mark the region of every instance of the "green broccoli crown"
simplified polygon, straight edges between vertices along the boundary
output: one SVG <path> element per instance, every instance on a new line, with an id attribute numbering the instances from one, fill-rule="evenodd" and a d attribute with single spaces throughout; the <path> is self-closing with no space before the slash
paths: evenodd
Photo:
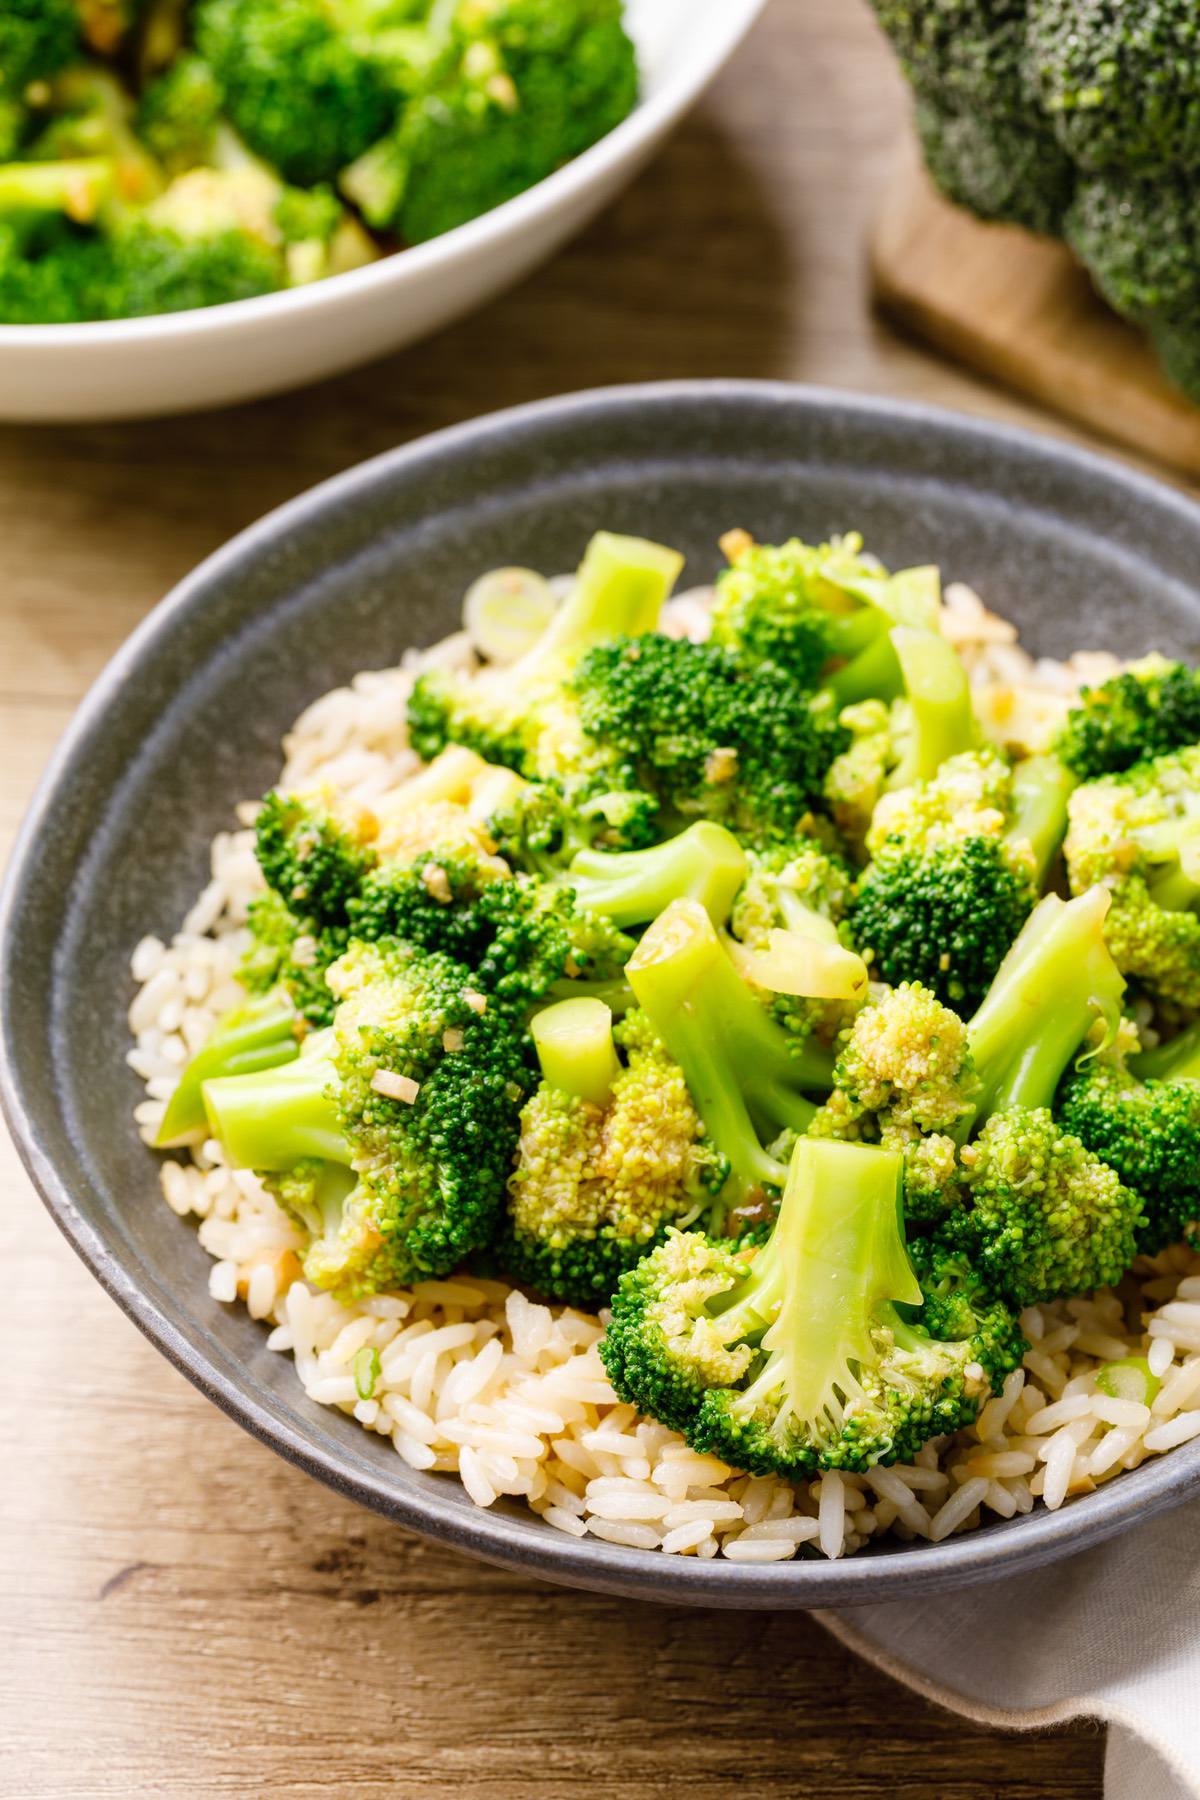
<path id="1" fill-rule="evenodd" d="M 834 1070 L 834 1090 L 824 1110 L 824 1120 L 832 1125 L 855 1123 L 871 1116 L 877 1129 L 890 1129 L 902 1136 L 951 1132 L 972 1115 L 979 1088 L 964 1022 L 931 991 L 918 983 L 905 983 L 864 1007 L 853 1021 L 841 1045 Z"/>
<path id="2" fill-rule="evenodd" d="M 332 1209 L 304 1259 L 307 1277 L 347 1298 L 448 1271 L 493 1237 L 517 1140 L 520 1109 L 530 1086 L 524 1035 L 499 1007 L 478 1008 L 471 973 L 445 956 L 422 954 L 396 940 L 352 945 L 327 975 L 337 1003 L 332 1030 L 311 1040 L 297 1060 L 269 1072 L 208 1081 L 202 1088 L 210 1125 L 236 1164 L 290 1179 L 276 1191 L 308 1223 L 295 1198 L 312 1186 L 312 1162 L 334 1166 L 320 1172 L 320 1193 Z"/>
<path id="3" fill-rule="evenodd" d="M 193 28 L 196 45 L 216 76 L 230 120 L 252 149 L 276 167 L 287 180 L 303 187 L 332 179 L 388 130 L 397 105 L 385 71 L 349 38 L 338 32 L 321 0 L 202 0 L 195 10 Z"/>
<path id="4" fill-rule="evenodd" d="M 347 172 L 345 187 L 374 224 L 394 229 L 410 244 L 437 236 L 516 196 L 603 137 L 626 117 L 637 101 L 638 79 L 634 49 L 623 28 L 621 0 L 461 0 L 450 17 L 446 39 L 430 73 L 393 134 Z"/>
<path id="5" fill-rule="evenodd" d="M 271 792 L 264 799 L 255 822 L 257 859 L 269 886 L 294 910 L 322 924 L 344 924 L 350 899 L 356 895 L 376 861 L 366 822 L 340 820 L 319 800 Z"/>
<path id="6" fill-rule="evenodd" d="M 295 913 L 279 895 L 272 891 L 254 898 L 247 912 L 251 939 L 238 968 L 238 979 L 249 994 L 264 996 L 284 989 L 295 1011 L 312 1026 L 323 1027 L 332 1023 L 334 1004 L 325 976 L 330 965 L 344 952 L 348 939 L 344 925 L 320 925 L 313 919 Z"/>
<path id="7" fill-rule="evenodd" d="M 908 1253 L 924 1294 L 923 1303 L 915 1317 L 932 1338 L 955 1342 L 970 1341 L 975 1360 L 982 1366 L 992 1392 L 999 1391 L 1007 1374 L 1020 1365 L 1028 1345 L 1010 1308 L 989 1289 L 982 1276 L 960 1251 L 933 1238 L 917 1236 L 909 1240 Z M 906 1171 L 906 1212 L 910 1189 Z"/>
<path id="8" fill-rule="evenodd" d="M 1167 173 L 1200 160 L 1200 23 L 1189 0 L 1155 0 L 1154 5 L 1130 7 L 1117 0 L 1096 0 L 1082 7 L 1077 0 L 1038 0 L 1029 13 L 1027 67 L 1032 84 L 1063 145 L 1083 168 L 1120 167 Z"/>
<path id="9" fill-rule="evenodd" d="M 1017 1108 L 992 1115 L 976 1140 L 961 1152 L 970 1204 L 949 1214 L 938 1230 L 939 1241 L 964 1253 L 998 1294 L 1020 1307 L 1117 1283 L 1134 1258 L 1143 1219 L 1140 1195 L 1124 1185 L 1118 1173 L 1057 1124 L 1049 1110 Z"/>
<path id="10" fill-rule="evenodd" d="M 732 533 L 722 542 L 730 550 L 730 565 L 718 578 L 712 617 L 712 639 L 746 663 L 766 662 L 781 670 L 800 687 L 815 687 L 831 658 L 851 656 L 865 649 L 886 628 L 886 615 L 863 604 L 862 589 L 880 583 L 880 565 L 861 556 L 861 540 L 854 536 L 813 547 L 795 538 L 777 546 L 757 544 L 743 533 Z"/>
<path id="11" fill-rule="evenodd" d="M 930 1438 L 971 1423 L 989 1386 L 979 1349 L 997 1366 L 998 1316 L 989 1315 L 987 1344 L 936 1339 L 919 1322 L 924 1296 L 906 1252 L 901 1222 L 902 1158 L 884 1149 L 803 1138 L 795 1147 L 777 1223 L 764 1246 L 741 1254 L 696 1234 L 675 1234 L 621 1282 L 601 1355 L 618 1394 L 680 1428 L 695 1448 L 717 1453 L 738 1468 L 800 1478 L 831 1467 L 861 1471 L 912 1454 Z"/>
<path id="12" fill-rule="evenodd" d="M 53 76 L 73 60 L 79 51 L 79 16 L 73 0 L 6 0 L 0 19 L 0 89 L 17 96 L 32 82 Z"/>
<path id="13" fill-rule="evenodd" d="M 1060 1124 L 1114 1171 L 1122 1183 L 1139 1193 L 1146 1217 L 1137 1246 L 1150 1255 L 1183 1238 L 1200 1216 L 1200 1081 L 1193 1076 L 1139 1080 L 1120 1053 L 1107 1052 L 1084 1059 L 1066 1073 L 1057 1096 L 1056 1111 Z"/>
<path id="14" fill-rule="evenodd" d="M 1031 108 L 1023 115 L 952 101 L 918 90 L 915 101 L 915 121 L 927 168 L 938 188 L 952 201 L 987 221 L 1016 225 L 1043 235 L 1060 236 L 1076 189 L 1076 170 L 1047 123 Z"/>
<path id="15" fill-rule="evenodd" d="M 1112 904 L 1106 928 L 1111 953 L 1122 971 L 1160 997 L 1190 1008 L 1200 1006 L 1200 805 L 1200 745 L 1192 745 L 1080 786 L 1071 799 L 1065 853 L 1071 889 L 1075 894 L 1100 884 L 1111 894 Z"/>
<path id="16" fill-rule="evenodd" d="M 1152 657 L 1094 688 L 1085 688 L 1070 713 L 1056 748 L 1061 759 L 1083 783 L 1126 770 L 1134 765 L 1200 741 L 1200 673 L 1182 663 Z"/>
<path id="17" fill-rule="evenodd" d="M 1116 172 L 1081 181 L 1064 225 L 1067 242 L 1086 265 L 1096 286 L 1115 309 L 1143 324 L 1186 320 L 1200 305 L 1200 230 L 1197 226 L 1192 176 L 1173 171 L 1158 176 Z"/>
<path id="18" fill-rule="evenodd" d="M 572 683 L 586 735 L 636 772 L 635 785 L 657 793 L 663 807 L 684 817 L 700 815 L 718 820 L 752 841 L 790 835 L 819 798 L 830 762 L 848 743 L 827 696 L 813 698 L 769 665 L 746 666 L 722 646 L 653 634 L 599 645 L 584 656 Z"/>
<path id="19" fill-rule="evenodd" d="M 189 52 L 181 56 L 149 84 L 140 98 L 135 124 L 142 140 L 165 168 L 174 173 L 209 161 L 222 111 L 221 89 L 208 63 Z"/>
<path id="20" fill-rule="evenodd" d="M 696 1213 L 723 1179 L 724 1167 L 706 1143 L 684 1079 L 642 1014 L 634 1010 L 612 1034 L 625 1055 L 601 1104 L 544 1079 L 522 1112 L 517 1164 L 509 1182 L 509 1218 L 496 1249 L 501 1268 L 551 1298 L 591 1306 L 607 1303 L 624 1271 L 637 1263 L 668 1226 Z"/>

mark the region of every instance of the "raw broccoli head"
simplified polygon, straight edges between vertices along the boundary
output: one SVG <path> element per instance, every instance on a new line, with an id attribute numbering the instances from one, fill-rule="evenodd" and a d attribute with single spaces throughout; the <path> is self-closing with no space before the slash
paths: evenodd
<path id="1" fill-rule="evenodd" d="M 1190 0 L 1155 0 L 1151 5 L 1127 5 L 1118 0 L 1039 0 L 1029 9 L 1027 67 L 1032 87 L 1065 148 L 1081 167 L 1132 169 L 1167 173 L 1200 160 L 1200 21 Z"/>
<path id="2" fill-rule="evenodd" d="M 938 95 L 918 92 L 915 101 L 915 123 L 928 171 L 943 195 L 986 221 L 1019 226 L 1042 235 L 1060 236 L 1075 192 L 1077 173 L 1047 124 L 1031 109 L 1025 116 L 953 102 Z"/>
<path id="3" fill-rule="evenodd" d="M 1188 174 L 1139 175 L 1123 171 L 1081 181 L 1065 222 L 1065 236 L 1103 295 L 1117 311 L 1147 326 L 1188 316 L 1200 306 L 1200 234 L 1193 178 Z"/>
<path id="4" fill-rule="evenodd" d="M 1182 663 L 1153 656 L 1096 687 L 1083 689 L 1067 720 L 1057 746 L 1058 756 L 1081 781 L 1090 781 L 1200 741 L 1200 673 Z"/>
<path id="5" fill-rule="evenodd" d="M 372 224 L 397 231 L 410 244 L 431 239 L 518 195 L 596 142 L 624 119 L 637 101 L 638 81 L 634 49 L 623 28 L 621 0 L 461 0 L 450 15 L 445 41 L 425 85 L 406 109 L 396 129 L 346 173 L 344 187 Z"/>
<path id="6" fill-rule="evenodd" d="M 225 111 L 246 142 L 290 182 L 303 186 L 329 180 L 383 135 L 393 120 L 396 102 L 387 74 L 361 47 L 337 30 L 321 0 L 203 0 L 194 10 L 193 35 L 200 54 L 209 63 L 224 98 Z"/>
<path id="7" fill-rule="evenodd" d="M 948 1214 L 936 1233 L 940 1243 L 963 1253 L 993 1289 L 1018 1308 L 1116 1283 L 1133 1260 L 1144 1221 L 1140 1196 L 1122 1183 L 1120 1175 L 1056 1122 L 1048 1109 L 1013 1108 L 991 1116 L 978 1138 L 962 1150 L 968 1204 Z"/>
<path id="8" fill-rule="evenodd" d="M 7 0 L 0 14 L 0 91 L 18 97 L 31 82 L 52 77 L 74 60 L 79 48 L 79 16 L 73 0 Z"/>
<path id="9" fill-rule="evenodd" d="M 477 1010 L 472 973 L 446 957 L 422 954 L 395 940 L 372 945 L 353 944 L 328 974 L 338 1004 L 332 1029 L 309 1040 L 301 1057 L 270 1072 L 207 1081 L 202 1090 L 210 1124 L 235 1166 L 258 1168 L 274 1182 L 280 1199 L 312 1234 L 303 1265 L 308 1278 L 348 1299 L 449 1271 L 493 1236 L 517 1139 L 519 1114 L 530 1084 L 523 1034 L 499 1008 Z"/>
<path id="10" fill-rule="evenodd" d="M 610 1015 L 602 1027 L 611 1064 L 606 1092 L 589 1083 L 587 1062 L 596 1060 L 597 1044 L 579 1045 L 550 1069 L 523 1110 L 516 1166 L 509 1182 L 508 1220 L 495 1253 L 505 1272 L 551 1298 L 594 1307 L 608 1302 L 623 1272 L 637 1263 L 668 1227 L 711 1203 L 713 1185 L 719 1187 L 726 1170 L 706 1142 L 682 1075 L 641 1013 L 634 1011 L 613 1032 Z M 568 1001 L 551 1010 L 557 1013 L 580 1003 Z M 613 1041 L 624 1053 L 624 1063 L 617 1060 Z"/>
<path id="11" fill-rule="evenodd" d="M 1056 1112 L 1063 1129 L 1074 1134 L 1141 1196 L 1146 1219 L 1139 1235 L 1139 1248 L 1150 1255 L 1183 1238 L 1200 1216 L 1200 1071 L 1142 1079 L 1128 1064 L 1121 1045 L 1081 1060 L 1067 1072 L 1056 1099 Z M 1170 1071 L 1170 1059 L 1159 1064 Z"/>
<path id="12" fill-rule="evenodd" d="M 1200 1006 L 1200 763 L 1198 744 L 1137 764 L 1129 770 L 1084 784 L 1071 797 L 1065 853 L 1072 891 L 1078 893 L 1094 885 L 1104 885 L 1113 899 L 1105 930 L 1114 958 L 1124 973 L 1164 999 L 1192 1008 Z"/>
<path id="13" fill-rule="evenodd" d="M 714 818 L 753 842 L 791 836 L 819 796 L 829 764 L 848 742 L 827 697 L 813 698 L 772 665 L 746 666 L 720 645 L 649 634 L 598 645 L 584 657 L 572 681 L 585 736 L 635 771 L 635 785 L 656 793 L 667 813 Z"/>
<path id="14" fill-rule="evenodd" d="M 822 1469 L 862 1470 L 912 1455 L 926 1440 L 972 1422 L 993 1378 L 1005 1367 L 996 1310 L 989 1308 L 986 1341 L 935 1339 L 920 1321 L 924 1295 L 905 1250 L 901 1206 L 902 1164 L 899 1155 L 873 1147 L 803 1139 L 795 1147 L 778 1221 L 764 1246 L 743 1253 L 694 1233 L 674 1233 L 621 1282 L 601 1356 L 620 1396 L 683 1431 L 690 1443 L 745 1470 L 802 1478 Z M 1015 1326 L 1009 1334 L 1008 1368 L 1021 1353 Z"/>

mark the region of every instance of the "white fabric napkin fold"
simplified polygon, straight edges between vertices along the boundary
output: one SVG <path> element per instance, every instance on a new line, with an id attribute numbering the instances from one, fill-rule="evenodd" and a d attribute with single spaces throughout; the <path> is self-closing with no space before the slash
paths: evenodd
<path id="1" fill-rule="evenodd" d="M 1084 1716 L 1109 1724 L 1104 1800 L 1200 1800 L 1200 1507 L 1192 1503 L 1132 1529 L 1110 1542 L 1039 1571 L 938 1596 L 816 1614 L 821 1623 L 851 1649 L 928 1698 L 985 1724 L 1025 1731 Z"/>

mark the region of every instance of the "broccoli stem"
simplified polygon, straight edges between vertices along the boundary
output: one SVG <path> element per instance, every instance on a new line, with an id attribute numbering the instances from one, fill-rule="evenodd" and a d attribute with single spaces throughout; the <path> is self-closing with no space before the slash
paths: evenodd
<path id="1" fill-rule="evenodd" d="M 352 1152 L 339 1123 L 336 1069 L 324 1051 L 329 1040 L 324 1032 L 310 1040 L 310 1052 L 287 1064 L 265 1072 L 221 1077 L 203 1082 L 202 1094 L 209 1125 L 234 1165 L 264 1171 L 286 1170 L 303 1161 L 316 1160 L 351 1165 Z"/>
<path id="2" fill-rule="evenodd" d="M 203 1048 L 190 1060 L 167 1106 L 155 1142 L 158 1147 L 169 1147 L 193 1136 L 207 1125 L 202 1088 L 206 1082 L 217 1078 L 249 1075 L 281 1066 L 298 1056 L 297 1013 L 287 994 L 276 990 L 227 1013 L 219 1020 Z"/>
<path id="3" fill-rule="evenodd" d="M 581 905 L 606 917 L 622 929 L 651 921 L 676 898 L 691 898 L 702 904 L 716 926 L 724 925 L 747 872 L 748 862 L 735 836 L 720 825 L 705 821 L 693 825 L 676 837 L 645 850 L 611 853 L 585 849 L 576 855 L 559 883 L 573 888 Z"/>
<path id="4" fill-rule="evenodd" d="M 643 539 L 599 532 L 592 537 L 577 571 L 573 587 L 534 647 L 509 670 L 515 692 L 523 692 L 527 685 L 558 676 L 592 646 L 616 637 L 643 635 L 656 629 L 661 610 L 685 561 L 678 552 Z"/>
<path id="5" fill-rule="evenodd" d="M 1140 1080 L 1200 1079 L 1200 1021 L 1197 1021 L 1168 1041 L 1142 1053 L 1131 1060 L 1130 1067 Z"/>
<path id="6" fill-rule="evenodd" d="M 771 1136 L 784 1129 L 805 1132 L 816 1111 L 799 1090 L 811 1087 L 828 1088 L 831 1080 L 830 1054 L 807 1044 L 793 1057 L 787 1040 L 739 975 L 704 908 L 696 900 L 675 900 L 647 931 L 625 971 L 637 999 L 684 1074 L 697 1109 L 716 1147 L 729 1161 L 734 1177 L 745 1187 L 782 1185 L 785 1170 L 761 1145 L 758 1129 Z"/>
<path id="7" fill-rule="evenodd" d="M 965 671 L 953 647 L 935 631 L 900 625 L 889 634 L 898 659 L 911 712 L 911 733 L 888 784 L 895 789 L 932 778 L 948 758 L 975 748 L 979 736 Z"/>
<path id="8" fill-rule="evenodd" d="M 737 1317 L 744 1337 L 761 1334 L 762 1368 L 734 1402 L 734 1415 L 750 1416 L 782 1394 L 787 1409 L 776 1418 L 775 1431 L 783 1434 L 792 1421 L 818 1436 L 843 1415 L 846 1403 L 861 1391 L 857 1372 L 879 1361 L 870 1329 L 882 1316 L 899 1329 L 895 1305 L 921 1305 L 922 1293 L 905 1250 L 901 1205 L 903 1160 L 899 1152 L 831 1140 L 801 1139 L 794 1149 L 776 1225 L 766 1246 L 756 1254 L 746 1281 L 710 1305 L 710 1310 Z"/>
<path id="9" fill-rule="evenodd" d="M 1013 770 L 1011 790 L 1012 820 L 1006 836 L 1011 845 L 1026 843 L 1033 853 L 1035 883 L 1041 889 L 1066 832 L 1068 800 L 1078 782 L 1057 756 L 1046 754 L 1024 758 Z"/>
<path id="10" fill-rule="evenodd" d="M 536 1013 L 529 1024 L 544 1080 L 553 1087 L 602 1108 L 608 1103 L 614 1081 L 621 1069 L 612 1034 L 612 1012 L 600 999 L 585 997 L 561 1001 Z"/>
<path id="11" fill-rule="evenodd" d="M 1040 901 L 1002 963 L 985 998 L 968 1026 L 969 1042 L 981 1086 L 974 1117 L 977 1122 L 1009 1107 L 1049 1108 L 1061 1077 L 1098 1014 L 1115 1030 L 1125 985 L 1104 940 L 1104 923 L 1111 900 L 1106 890 L 1095 887 L 1067 903 L 1054 894 Z"/>
<path id="12" fill-rule="evenodd" d="M 115 189 L 115 165 L 109 157 L 95 157 L 58 161 L 13 163 L 0 166 L 0 217 L 24 214 L 62 215 L 80 224 L 92 223 Z"/>
<path id="13" fill-rule="evenodd" d="M 1158 906 L 1171 911 L 1184 912 L 1194 910 L 1200 905 L 1200 828 L 1194 819 L 1188 818 L 1178 826 L 1166 828 L 1154 834 L 1154 848 L 1156 852 L 1167 850 L 1170 859 L 1152 874 L 1147 884 L 1151 899 Z"/>
<path id="14" fill-rule="evenodd" d="M 862 651 L 829 677 L 826 684 L 839 708 L 873 698 L 889 702 L 901 697 L 904 687 L 903 676 L 895 648 L 888 633 L 881 628 L 879 635 Z"/>
<path id="15" fill-rule="evenodd" d="M 906 627 L 938 633 L 941 598 L 940 577 L 936 567 L 926 566 L 901 571 L 887 579 L 862 581 L 857 590 L 867 603 L 862 614 L 852 616 L 853 621 L 872 620 L 875 629 L 869 632 L 858 623 L 859 644 L 849 662 L 831 677 L 827 685 L 840 707 L 871 698 L 892 702 L 904 693 L 904 674 L 889 630 L 893 627 Z M 834 653 L 848 653 L 849 631 L 841 638 L 831 633 L 831 642 Z"/>

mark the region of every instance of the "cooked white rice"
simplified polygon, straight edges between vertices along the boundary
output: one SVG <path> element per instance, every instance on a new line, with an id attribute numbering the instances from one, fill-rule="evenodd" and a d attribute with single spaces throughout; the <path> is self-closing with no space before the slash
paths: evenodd
<path id="1" fill-rule="evenodd" d="M 597 1354 L 603 1319 L 540 1304 L 502 1283 L 459 1276 L 345 1306 L 300 1278 L 301 1235 L 250 1171 L 228 1167 L 216 1142 L 163 1162 L 162 1191 L 173 1212 L 198 1219 L 200 1241 L 213 1257 L 209 1293 L 271 1326 L 268 1347 L 291 1355 L 309 1397 L 352 1414 L 413 1468 L 456 1475 L 476 1505 L 489 1508 L 501 1495 L 520 1497 L 555 1530 L 664 1553 L 755 1562 L 790 1560 L 803 1545 L 834 1559 L 883 1534 L 937 1541 L 986 1519 L 1030 1512 L 1038 1499 L 1051 1508 L 1200 1434 L 1200 1255 L 1182 1246 L 1138 1267 L 1120 1290 L 1029 1309 L 1021 1317 L 1030 1352 L 969 1430 L 923 1447 L 913 1463 L 800 1483 L 743 1475 L 616 1399 Z M 221 1014 L 242 997 L 234 975 L 246 943 L 246 906 L 262 886 L 249 829 L 217 836 L 210 881 L 170 945 L 148 937 L 134 951 L 130 1063 L 147 1088 L 135 1116 L 150 1143 L 182 1068 Z M 327 783 L 362 803 L 376 803 L 420 766 L 406 741 L 404 700 L 417 668 L 435 662 L 470 666 L 474 651 L 462 633 L 391 671 L 365 673 L 308 708 L 285 743 L 284 787 Z M 1081 682 L 1103 680 L 1118 665 L 1102 654 L 1036 664 L 1017 643 L 1015 631 L 962 586 L 947 590 L 945 625 L 970 670 L 980 712 L 996 737 L 1027 750 L 1044 746 Z M 1096 1384 L 1105 1362 L 1141 1354 L 1163 1384 L 1151 1407 L 1109 1398 Z M 697 637 L 706 631 L 707 595 L 697 591 L 669 603 L 668 628 Z"/>

